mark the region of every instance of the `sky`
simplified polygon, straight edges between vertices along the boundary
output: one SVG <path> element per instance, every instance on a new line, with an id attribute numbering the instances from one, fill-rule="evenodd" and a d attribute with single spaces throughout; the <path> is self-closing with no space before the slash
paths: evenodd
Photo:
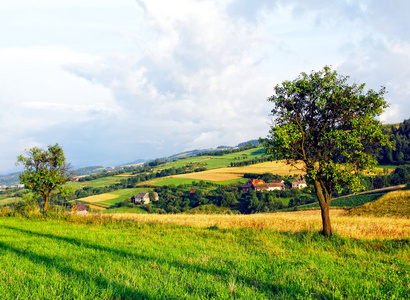
<path id="1" fill-rule="evenodd" d="M 402 0 L 311 0 L 175 0 L 1 0 L 0 8 L 0 175 L 20 170 L 15 164 L 17 156 L 33 146 L 44 148 L 57 143 L 62 147 L 68 161 L 76 168 L 95 165 L 115 166 L 141 159 L 156 159 L 189 150 L 212 148 L 222 145 L 233 146 L 249 140 L 267 136 L 271 122 L 272 104 L 266 101 L 273 93 L 273 87 L 285 80 L 293 80 L 302 72 L 320 71 L 326 65 L 357 83 L 366 83 L 366 90 L 386 87 L 385 99 L 391 104 L 380 118 L 385 123 L 398 123 L 410 117 L 410 1 Z"/>

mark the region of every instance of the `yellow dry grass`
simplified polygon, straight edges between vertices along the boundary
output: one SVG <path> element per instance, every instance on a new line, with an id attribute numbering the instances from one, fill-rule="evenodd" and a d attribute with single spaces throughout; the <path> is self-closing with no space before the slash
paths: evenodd
<path id="1" fill-rule="evenodd" d="M 245 215 L 192 215 L 180 214 L 170 215 L 148 214 L 112 214 L 113 218 L 133 220 L 139 222 L 154 223 L 173 224 L 205 228 L 213 226 L 220 228 L 244 228 L 267 229 L 288 232 L 299 232 L 303 231 L 316 232 L 321 231 L 321 217 L 320 210 L 310 210 L 312 211 L 288 212 Z M 410 219 L 400 218 L 353 217 L 345 215 L 345 211 L 341 209 L 332 209 L 331 214 L 332 230 L 340 236 L 361 239 L 401 239 L 410 238 Z"/>
<path id="2" fill-rule="evenodd" d="M 372 216 L 401 217 L 410 218 L 410 190 L 397 190 L 386 194 L 381 197 L 376 201 L 367 203 L 353 209 L 348 214 L 353 215 L 361 216 L 359 215 Z"/>
<path id="3" fill-rule="evenodd" d="M 300 170 L 304 164 L 298 163 L 296 168 L 286 164 L 285 161 L 278 161 L 276 162 L 266 162 L 258 164 L 248 166 L 240 167 L 228 167 L 209 170 L 201 172 L 192 173 L 176 175 L 170 177 L 177 178 L 183 178 L 203 180 L 212 181 L 220 181 L 236 179 L 243 177 L 243 174 L 248 173 L 255 173 L 259 174 L 270 173 L 281 175 L 281 176 L 299 174 L 304 174 L 304 172 Z"/>
<path id="4" fill-rule="evenodd" d="M 200 180 L 213 181 L 221 181 L 237 179 L 242 178 L 241 174 L 226 173 L 219 169 L 212 169 L 214 170 L 209 170 L 205 171 L 178 175 L 170 176 L 172 178 L 183 178 Z"/>
<path id="5" fill-rule="evenodd" d="M 87 204 L 91 209 L 98 210 L 104 210 L 107 209 L 103 207 L 98 205 L 91 204 Z"/>
<path id="6" fill-rule="evenodd" d="M 106 193 L 106 194 L 95 195 L 82 198 L 78 199 L 79 201 L 91 203 L 95 203 L 104 201 L 114 199 L 119 197 L 120 196 L 116 195 Z"/>

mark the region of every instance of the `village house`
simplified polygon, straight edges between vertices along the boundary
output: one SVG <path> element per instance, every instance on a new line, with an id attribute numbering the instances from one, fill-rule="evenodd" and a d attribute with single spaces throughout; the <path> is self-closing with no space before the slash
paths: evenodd
<path id="1" fill-rule="evenodd" d="M 84 203 L 74 203 L 71 209 L 72 212 L 76 212 L 78 214 L 84 214 L 88 213 L 87 209 Z"/>
<path id="2" fill-rule="evenodd" d="M 257 191 L 266 191 L 281 190 L 285 190 L 285 185 L 283 180 L 274 180 L 270 183 L 266 183 L 262 180 L 255 179 L 250 182 L 247 183 L 242 186 L 242 191 L 246 193 L 250 191 L 250 190 Z"/>
<path id="3" fill-rule="evenodd" d="M 131 198 L 132 202 L 132 203 L 137 204 L 147 204 L 151 202 L 149 195 L 149 192 L 141 192 Z M 155 197 L 155 201 L 158 201 L 159 199 L 158 193 L 154 192 Z"/>
<path id="4" fill-rule="evenodd" d="M 303 179 L 296 178 L 296 179 L 292 181 L 292 188 L 301 189 L 305 188 L 306 186 L 307 188 L 307 184 L 305 180 Z"/>

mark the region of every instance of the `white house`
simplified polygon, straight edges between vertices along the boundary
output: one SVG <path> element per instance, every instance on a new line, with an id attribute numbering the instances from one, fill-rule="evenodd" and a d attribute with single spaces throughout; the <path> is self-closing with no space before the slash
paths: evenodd
<path id="1" fill-rule="evenodd" d="M 135 204 L 147 204 L 151 202 L 150 200 L 149 193 L 147 192 L 141 192 L 136 195 L 132 197 L 132 202 Z M 154 192 L 155 197 L 155 201 L 158 201 L 159 199 L 158 193 Z"/>
<path id="2" fill-rule="evenodd" d="M 300 179 L 296 178 L 296 179 L 292 181 L 292 188 L 301 189 L 305 188 L 306 186 L 307 188 L 307 184 L 305 180 L 304 179 Z"/>

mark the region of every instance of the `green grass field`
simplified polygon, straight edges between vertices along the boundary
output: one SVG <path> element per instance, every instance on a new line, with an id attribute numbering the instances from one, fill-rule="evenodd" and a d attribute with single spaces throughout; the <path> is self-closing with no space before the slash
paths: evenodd
<path id="1" fill-rule="evenodd" d="M 123 189 L 114 191 L 109 193 L 109 194 L 118 195 L 118 197 L 113 199 L 101 202 L 101 203 L 110 205 L 114 205 L 120 202 L 122 202 L 126 200 L 128 198 L 130 198 L 140 192 L 149 192 L 150 190 L 151 189 L 137 188 L 133 188 L 129 189 Z"/>
<path id="2" fill-rule="evenodd" d="M 149 181 L 141 183 L 142 185 L 147 184 L 151 184 L 157 186 L 161 186 L 178 185 L 187 184 L 189 185 L 193 183 L 193 182 L 197 183 L 201 181 L 201 180 L 190 179 L 184 178 L 159 178 L 152 181 Z"/>
<path id="3" fill-rule="evenodd" d="M 98 201 L 96 202 L 95 200 L 91 201 L 86 200 L 90 197 L 75 199 L 78 201 L 86 203 L 97 204 L 104 206 L 109 206 L 117 204 L 117 203 L 125 201 L 128 198 L 130 198 L 140 192 L 148 192 L 153 189 L 141 188 L 131 188 L 127 189 L 122 189 L 102 194 L 101 197 L 105 195 L 113 195 L 117 197 L 107 200 Z M 98 196 L 92 196 L 97 198 L 100 196 L 96 195 Z"/>
<path id="4" fill-rule="evenodd" d="M 255 148 L 247 150 L 234 153 L 227 154 L 220 156 L 213 156 L 205 155 L 186 158 L 164 164 L 157 167 L 156 170 L 160 170 L 174 167 L 176 168 L 184 166 L 190 163 L 197 163 L 206 164 L 206 169 L 212 169 L 230 166 L 230 162 L 238 162 L 243 160 L 247 160 L 262 156 L 265 152 L 263 148 Z"/>
<path id="5" fill-rule="evenodd" d="M 374 194 L 369 194 L 357 195 L 335 199 L 331 201 L 331 207 L 344 208 L 351 208 L 359 206 L 369 202 L 375 201 L 386 193 L 378 193 Z M 313 203 L 299 207 L 297 208 L 304 209 L 320 208 L 320 206 L 318 202 L 314 203 Z"/>
<path id="6" fill-rule="evenodd" d="M 2 197 L 0 200 L 0 206 L 5 205 L 12 203 L 21 201 L 23 199 L 20 197 Z"/>
<path id="7" fill-rule="evenodd" d="M 75 188 L 82 187 L 103 187 L 111 185 L 121 181 L 122 180 L 127 179 L 127 177 L 123 176 L 107 176 L 109 177 L 105 177 L 96 179 L 89 181 L 85 181 L 81 182 L 77 181 L 72 181 L 66 184 L 69 186 L 71 186 Z"/>
<path id="8" fill-rule="evenodd" d="M 59 220 L 50 220 L 0 217 L 0 299 L 212 299 L 407 299 L 410 292 L 409 280 L 410 272 L 410 241 L 404 240 L 369 241 L 337 237 L 325 238 L 316 233 L 303 232 L 294 234 L 269 230 L 243 229 L 194 228 L 181 226 L 109 221 L 105 224 L 91 223 L 86 225 Z"/>

